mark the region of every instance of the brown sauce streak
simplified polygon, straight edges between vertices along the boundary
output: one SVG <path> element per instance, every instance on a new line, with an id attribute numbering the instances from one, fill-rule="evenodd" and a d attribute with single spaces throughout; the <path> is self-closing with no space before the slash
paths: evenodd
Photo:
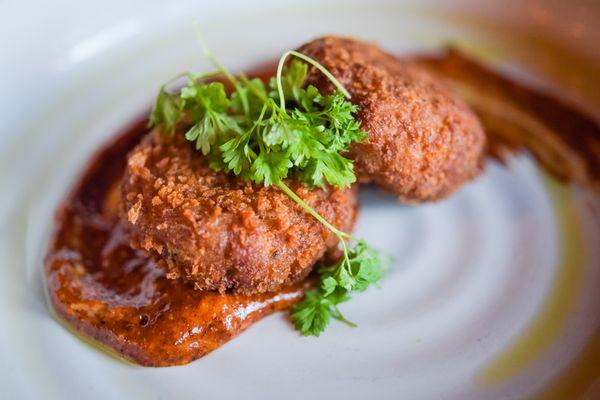
<path id="1" fill-rule="evenodd" d="M 254 322 L 271 313 L 288 307 L 303 294 L 301 285 L 289 287 L 277 293 L 250 296 L 197 291 L 180 281 L 167 279 L 163 270 L 141 253 L 131 249 L 118 221 L 118 187 L 125 164 L 126 154 L 146 132 L 144 120 L 97 153 L 73 191 L 58 211 L 54 235 L 45 264 L 50 299 L 57 313 L 78 330 L 116 351 L 125 358 L 145 366 L 168 366 L 188 363 L 210 352 L 236 336 Z"/>
<path id="2" fill-rule="evenodd" d="M 511 80 L 457 51 L 451 48 L 443 55 L 417 58 L 420 63 L 448 80 L 478 115 L 484 126 L 488 140 L 488 154 L 501 160 L 505 153 L 527 148 L 547 172 L 564 182 L 573 182 L 600 190 L 600 125 L 597 121 L 554 97 L 534 90 L 518 82 Z"/>
<path id="3" fill-rule="evenodd" d="M 139 121 L 98 152 L 89 163 L 83 175 L 57 213 L 55 230 L 45 263 L 49 299 L 57 313 L 80 332 L 117 351 L 122 357 L 144 366 L 169 366 L 189 363 L 226 343 L 262 317 L 289 307 L 302 296 L 305 286 L 295 285 L 279 292 L 252 296 L 198 291 L 180 281 L 166 279 L 164 271 L 141 253 L 130 248 L 118 220 L 119 197 L 118 188 L 128 152 L 146 132 L 145 121 Z M 600 173 L 600 127 L 591 119 L 550 97 L 534 92 L 519 84 L 504 78 L 458 53 L 452 51 L 440 57 L 421 57 L 419 61 L 451 81 L 481 117 L 489 137 L 491 155 L 500 155 L 504 149 L 528 148 L 550 173 L 562 179 L 598 185 Z M 549 129 L 542 132 L 557 136 L 551 140 L 528 132 L 532 120 Z M 270 63 L 251 75 L 263 78 L 272 75 L 274 64 Z M 479 103 L 483 96 L 485 104 L 499 105 L 502 112 L 493 112 Z M 522 127 L 523 115 L 528 122 Z"/>

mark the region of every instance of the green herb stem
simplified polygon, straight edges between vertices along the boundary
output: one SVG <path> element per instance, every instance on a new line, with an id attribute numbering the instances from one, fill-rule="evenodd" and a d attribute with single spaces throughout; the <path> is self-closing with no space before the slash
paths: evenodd
<path id="1" fill-rule="evenodd" d="M 320 281 L 318 287 L 308 292 L 291 310 L 291 319 L 302 334 L 318 336 L 327 326 L 332 318 L 351 326 L 356 326 L 342 315 L 338 305 L 349 300 L 352 292 L 362 292 L 371 284 L 376 284 L 382 276 L 384 260 L 382 255 L 363 241 L 335 227 L 297 195 L 282 179 L 292 176 L 310 187 L 349 187 L 356 181 L 352 161 L 344 157 L 352 144 L 365 140 L 366 136 L 355 116 L 358 107 L 346 100 L 351 96 L 335 77 L 314 59 L 293 50 L 284 53 L 278 63 L 277 74 L 267 84 L 257 79 L 249 80 L 241 74 L 237 79 L 213 57 L 199 32 L 199 39 L 206 57 L 236 90 L 230 94 L 222 82 L 207 82 L 203 80 L 216 74 L 188 74 L 188 84 L 178 93 L 171 93 L 162 85 L 150 117 L 150 126 L 158 126 L 164 134 L 175 135 L 177 125 L 185 122 L 191 126 L 184 136 L 207 158 L 210 168 L 227 173 L 233 173 L 241 179 L 265 185 L 275 185 L 338 238 L 343 256 L 336 264 L 319 268 Z M 330 95 L 322 95 L 314 86 L 306 85 L 307 63 L 314 66 L 328 78 L 338 90 Z M 286 58 L 291 55 L 304 61 L 293 60 L 284 69 Z M 286 109 L 286 100 L 291 103 Z"/>
<path id="2" fill-rule="evenodd" d="M 343 239 L 347 238 L 351 238 L 351 235 L 339 230 L 332 225 L 323 217 L 319 214 L 311 207 L 305 202 L 292 190 L 283 182 L 281 181 L 276 184 L 281 189 L 291 198 L 297 203 L 306 211 L 330 230 L 343 241 Z"/>
<path id="3" fill-rule="evenodd" d="M 285 110 L 285 99 L 283 91 L 282 83 L 281 83 L 283 68 L 286 59 L 290 54 L 301 59 L 316 67 L 320 71 L 324 74 L 347 99 L 351 99 L 351 96 L 341 83 L 325 68 L 319 63 L 315 60 L 303 54 L 293 50 L 291 50 L 284 53 L 279 60 L 276 77 L 277 80 L 278 92 L 280 100 L 280 108 Z"/>
<path id="4" fill-rule="evenodd" d="M 225 76 L 230 83 L 234 86 L 235 90 L 241 93 L 242 89 L 240 85 L 238 80 L 226 69 L 225 69 L 213 55 L 209 48 L 199 27 L 199 25 L 196 25 L 197 35 L 199 41 L 204 55 L 213 65 L 219 72 Z M 248 114 L 249 110 L 249 105 L 246 97 L 242 95 L 242 105 L 245 113 Z"/>
<path id="5" fill-rule="evenodd" d="M 334 309 L 333 316 L 334 318 L 350 327 L 357 327 L 357 324 L 354 323 L 345 318 L 339 309 L 337 305 L 332 308 Z"/>

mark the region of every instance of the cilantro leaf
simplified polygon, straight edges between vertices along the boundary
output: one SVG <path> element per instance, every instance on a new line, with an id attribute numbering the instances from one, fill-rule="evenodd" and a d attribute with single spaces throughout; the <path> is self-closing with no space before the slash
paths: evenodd
<path id="1" fill-rule="evenodd" d="M 253 161 L 251 168 L 251 176 L 255 183 L 262 183 L 266 186 L 269 186 L 282 180 L 287 177 L 288 171 L 292 166 L 292 164 L 286 152 L 261 152 L 259 156 Z"/>
<path id="2" fill-rule="evenodd" d="M 308 66 L 304 63 L 297 60 L 293 60 L 286 68 L 281 80 L 284 97 L 301 105 L 301 98 L 306 97 L 306 92 L 304 89 L 304 83 L 308 70 Z M 276 78 L 272 77 L 270 80 L 269 85 L 271 89 L 269 96 L 279 101 L 279 97 Z"/>
<path id="3" fill-rule="evenodd" d="M 240 175 L 244 172 L 243 176 L 247 176 L 253 161 L 256 157 L 256 153 L 250 148 L 249 144 L 250 136 L 248 132 L 242 135 L 231 139 L 220 146 L 220 150 L 222 151 L 222 157 L 226 170 L 234 172 L 235 175 Z"/>
<path id="4" fill-rule="evenodd" d="M 348 187 L 356 181 L 352 160 L 344 156 L 353 144 L 361 142 L 367 137 L 356 117 L 358 107 L 347 100 L 349 94 L 333 76 L 315 61 L 299 53 L 291 51 L 284 54 L 279 64 L 277 75 L 270 79 L 268 86 L 258 79 L 248 79 L 242 75 L 237 78 L 226 71 L 212 57 L 219 74 L 229 80 L 231 91 L 230 95 L 222 82 L 206 82 L 206 78 L 216 74 L 188 75 L 188 83 L 176 94 L 167 92 L 163 85 L 160 90 L 150 117 L 150 126 L 159 128 L 165 134 L 174 135 L 178 124 L 189 126 L 185 136 L 208 161 L 209 167 L 217 171 L 223 171 L 265 186 L 276 185 L 312 216 L 338 237 L 345 256 L 338 263 L 320 270 L 320 283 L 317 289 L 306 293 L 305 297 L 291 309 L 291 319 L 302 334 L 318 336 L 334 318 L 353 326 L 340 312 L 338 305 L 350 299 L 351 293 L 361 292 L 381 279 L 384 262 L 383 256 L 363 241 L 354 239 L 355 245 L 349 248 L 347 241 L 351 236 L 335 228 L 292 191 L 282 180 L 293 177 L 311 187 Z M 311 63 L 335 84 L 339 91 L 323 97 L 316 87 L 305 84 L 308 68 L 305 62 Z M 285 56 L 292 54 L 306 61 L 293 60 L 284 68 Z"/>
<path id="5" fill-rule="evenodd" d="M 226 93 L 224 85 L 220 82 L 202 83 L 198 83 L 190 80 L 190 84 L 182 89 L 180 97 L 184 104 L 184 110 L 188 111 L 193 125 L 185 134 L 187 140 L 194 142 L 197 150 L 201 150 L 204 155 L 208 155 L 211 151 L 211 147 L 218 140 L 221 142 L 233 134 L 241 129 L 236 120 L 227 113 L 231 103 Z"/>
<path id="6" fill-rule="evenodd" d="M 215 138 L 215 131 L 214 127 L 209 119 L 204 119 L 202 122 L 194 125 L 186 132 L 185 136 L 187 140 L 196 142 L 196 149 L 201 150 L 204 155 L 208 154 L 210 150 L 210 145 L 214 142 Z"/>
<path id="7" fill-rule="evenodd" d="M 245 112 L 244 107 L 244 98 L 247 102 L 250 116 L 255 117 L 259 116 L 263 106 L 265 99 L 267 99 L 267 94 L 265 86 L 261 80 L 257 78 L 249 80 L 244 77 L 240 80 L 243 84 L 231 95 L 231 107 L 234 113 L 238 114 L 242 114 Z"/>
<path id="8" fill-rule="evenodd" d="M 159 125 L 168 133 L 173 133 L 178 122 L 185 120 L 191 125 L 185 134 L 186 139 L 195 143 L 196 149 L 209 158 L 211 167 L 229 172 L 265 185 L 277 184 L 284 178 L 291 175 L 311 186 L 323 187 L 327 184 L 346 188 L 356 181 L 352 161 L 341 155 L 347 152 L 351 144 L 362 141 L 366 136 L 360 129 L 360 122 L 353 116 L 358 109 L 340 93 L 323 97 L 314 86 L 304 86 L 308 68 L 304 62 L 293 60 L 284 70 L 281 81 L 283 94 L 289 106 L 282 110 L 278 105 L 277 79 L 271 78 L 269 93 L 262 80 L 256 79 L 249 80 L 242 75 L 234 84 L 234 91 L 229 97 L 223 82 L 205 82 L 196 75 L 188 74 L 188 85 L 182 88 L 179 95 L 172 95 L 161 87 L 151 119 L 152 126 Z"/>
<path id="9" fill-rule="evenodd" d="M 368 245 L 363 241 L 359 241 L 351 248 L 340 262 L 331 266 L 319 269 L 320 284 L 317 290 L 308 292 L 303 299 L 292 307 L 290 316 L 295 327 L 304 335 L 318 336 L 327 327 L 332 317 L 350 325 L 355 325 L 346 320 L 338 308 L 338 304 L 349 301 L 351 292 L 363 292 L 372 284 L 377 284 L 381 279 L 385 268 L 390 260 Z"/>
<path id="10" fill-rule="evenodd" d="M 226 112 L 230 105 L 230 101 L 226 93 L 224 85 L 219 82 L 202 83 L 202 85 L 191 81 L 191 85 L 184 87 L 181 91 L 181 98 L 186 102 L 186 108 L 191 109 L 195 105 L 200 106 L 200 109 L 193 109 L 193 111 L 205 112 L 207 109 L 218 113 L 222 113 Z"/>
<path id="11" fill-rule="evenodd" d="M 298 330 L 304 335 L 308 335 L 319 336 L 325 329 L 330 322 L 332 314 L 331 307 L 327 299 L 321 296 L 316 292 L 310 292 L 306 293 L 303 299 L 292 308 L 291 315 L 291 320 Z"/>
<path id="12" fill-rule="evenodd" d="M 149 127 L 162 126 L 165 133 L 170 135 L 174 134 L 176 125 L 182 119 L 182 113 L 183 103 L 177 94 L 172 94 L 166 91 L 165 84 L 160 89 L 150 115 L 149 123 Z"/>

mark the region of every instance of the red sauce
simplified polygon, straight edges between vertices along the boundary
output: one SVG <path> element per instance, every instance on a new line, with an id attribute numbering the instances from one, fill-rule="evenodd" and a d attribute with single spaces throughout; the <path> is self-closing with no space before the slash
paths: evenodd
<path id="1" fill-rule="evenodd" d="M 127 153 L 146 132 L 145 121 L 141 121 L 97 153 L 70 195 L 58 210 L 55 232 L 45 264 L 49 297 L 58 315 L 83 333 L 115 350 L 125 358 L 145 366 L 168 366 L 188 363 L 210 352 L 236 336 L 254 322 L 271 313 L 288 307 L 302 296 L 303 290 L 300 284 L 278 292 L 251 296 L 197 291 L 181 281 L 166 279 L 165 272 L 140 252 L 131 249 L 119 223 L 119 203 L 118 188 Z"/>
<path id="2" fill-rule="evenodd" d="M 119 223 L 120 204 L 118 187 L 126 163 L 126 155 L 146 132 L 145 121 L 139 121 L 96 154 L 71 193 L 58 210 L 55 230 L 45 263 L 49 298 L 57 313 L 80 332 L 115 350 L 123 357 L 144 366 L 168 366 L 188 363 L 217 348 L 266 315 L 289 307 L 302 296 L 305 285 L 291 286 L 279 292 L 252 296 L 198 291 L 178 280 L 167 280 L 164 272 L 142 253 L 131 249 Z M 451 52 L 442 57 L 419 59 L 423 64 L 450 80 L 482 119 L 491 145 L 490 154 L 497 155 L 500 148 L 528 148 L 547 170 L 559 178 L 597 185 L 600 180 L 599 164 L 600 128 L 593 120 L 553 99 L 506 79 L 457 53 Z M 252 76 L 272 76 L 272 64 Z M 540 131 L 532 133 L 531 126 Z"/>

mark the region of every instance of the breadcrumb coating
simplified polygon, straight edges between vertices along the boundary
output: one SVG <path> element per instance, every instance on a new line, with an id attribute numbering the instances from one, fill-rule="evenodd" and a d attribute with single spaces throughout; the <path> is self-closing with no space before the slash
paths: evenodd
<path id="1" fill-rule="evenodd" d="M 358 117 L 361 121 L 361 126 L 368 134 L 368 140 L 352 146 L 350 157 L 354 159 L 357 174 L 362 182 L 373 182 L 399 197 L 401 201 L 408 203 L 441 199 L 454 192 L 460 185 L 476 176 L 481 171 L 485 140 L 483 128 L 475 115 L 441 79 L 432 75 L 421 66 L 408 59 L 397 58 L 385 52 L 375 45 L 347 38 L 322 37 L 304 45 L 297 50 L 315 59 L 337 78 L 352 96 L 351 101 L 359 107 Z M 329 93 L 334 90 L 332 83 L 312 66 L 307 80 L 322 92 Z"/>
<path id="2" fill-rule="evenodd" d="M 307 276 L 317 261 L 338 244 L 336 236 L 310 215 L 277 187 L 251 184 L 229 174 L 214 171 L 209 168 L 204 157 L 180 133 L 168 138 L 155 130 L 147 136 L 130 152 L 121 188 L 125 224 L 131 237 L 132 247 L 146 250 L 168 268 L 168 277 L 193 281 L 197 289 L 224 291 L 231 288 L 243 293 L 257 293 L 277 290 L 283 285 L 299 281 Z M 310 190 L 304 185 L 293 180 L 286 180 L 286 184 L 300 197 L 337 228 L 346 231 L 352 228 L 358 209 L 355 189 L 317 188 Z"/>

